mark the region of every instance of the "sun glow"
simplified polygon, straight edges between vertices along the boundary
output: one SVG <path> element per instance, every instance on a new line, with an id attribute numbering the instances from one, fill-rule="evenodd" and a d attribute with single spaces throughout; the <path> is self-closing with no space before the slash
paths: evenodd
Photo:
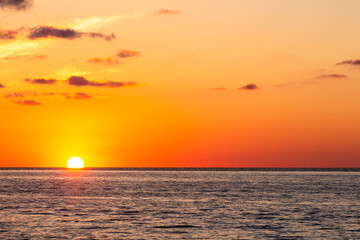
<path id="1" fill-rule="evenodd" d="M 72 157 L 68 160 L 67 164 L 67 168 L 78 168 L 76 169 L 84 168 L 84 164 L 83 160 L 79 157 Z"/>

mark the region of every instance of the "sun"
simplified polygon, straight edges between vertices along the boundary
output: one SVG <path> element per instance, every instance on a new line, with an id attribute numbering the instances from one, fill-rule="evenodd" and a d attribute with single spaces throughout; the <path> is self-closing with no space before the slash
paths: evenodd
<path id="1" fill-rule="evenodd" d="M 73 169 L 75 168 L 80 169 L 84 168 L 84 161 L 79 157 L 72 157 L 68 160 L 67 164 L 67 168 L 71 168 Z"/>

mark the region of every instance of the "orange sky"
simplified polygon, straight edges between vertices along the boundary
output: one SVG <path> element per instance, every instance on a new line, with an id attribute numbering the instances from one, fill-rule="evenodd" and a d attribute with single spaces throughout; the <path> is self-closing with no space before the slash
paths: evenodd
<path id="1" fill-rule="evenodd" d="M 138 0 L 82 0 L 72 1 L 25 0 L 21 1 L 0 1 L 0 167 L 64 167 L 71 156 L 80 156 L 88 167 L 360 167 L 360 79 L 360 52 L 357 47 L 360 41 L 358 13 L 360 9 L 360 2 L 356 0 L 309 1 L 305 0 L 195 0 L 152 1 Z"/>

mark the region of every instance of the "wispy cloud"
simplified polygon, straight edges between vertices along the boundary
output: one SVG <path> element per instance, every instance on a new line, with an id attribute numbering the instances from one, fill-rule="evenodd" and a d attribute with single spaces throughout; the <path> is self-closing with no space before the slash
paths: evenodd
<path id="1" fill-rule="evenodd" d="M 52 77 L 59 79 L 64 79 L 69 77 L 67 76 L 82 76 L 91 74 L 92 72 L 81 69 L 80 69 L 73 67 L 66 67 L 56 71 L 54 76 Z"/>
<path id="2" fill-rule="evenodd" d="M 29 41 L 22 41 L 8 42 L 0 44 L 0 58 L 2 58 L 6 57 L 10 55 L 16 55 L 20 54 L 23 55 L 30 54 L 34 54 L 41 48 L 48 46 L 48 42 L 40 44 L 39 42 L 35 41 L 31 41 L 27 40 Z"/>
<path id="3" fill-rule="evenodd" d="M 15 39 L 18 33 L 18 31 L 16 30 L 0 30 L 0 40 L 11 40 Z"/>
<path id="4" fill-rule="evenodd" d="M 255 84 L 248 84 L 244 86 L 243 86 L 237 89 L 240 90 L 256 90 L 260 88 Z"/>
<path id="5" fill-rule="evenodd" d="M 337 63 L 336 65 L 349 65 L 356 66 L 360 66 L 360 59 L 355 59 L 357 60 L 348 60 Z"/>
<path id="6" fill-rule="evenodd" d="M 5 86 L 4 85 L 0 83 L 0 88 L 5 88 Z"/>
<path id="7" fill-rule="evenodd" d="M 33 96 L 37 96 L 40 95 L 36 92 L 30 91 L 25 91 L 21 92 L 15 92 L 7 94 L 4 95 L 5 98 L 22 98 L 29 95 Z"/>
<path id="8" fill-rule="evenodd" d="M 221 91 L 228 90 L 224 87 L 214 87 L 216 88 L 211 88 L 208 90 L 219 90 Z"/>
<path id="9" fill-rule="evenodd" d="M 61 95 L 65 96 L 66 99 L 87 99 L 92 98 L 92 95 L 90 95 L 86 93 L 85 93 L 82 92 L 73 94 L 69 93 L 61 93 Z"/>
<path id="10" fill-rule="evenodd" d="M 321 75 L 316 78 L 322 79 L 320 78 L 348 78 L 348 76 L 344 74 L 324 74 L 326 75 Z"/>
<path id="11" fill-rule="evenodd" d="M 85 37 L 94 38 L 101 38 L 107 40 L 113 40 L 116 36 L 113 34 L 105 34 L 99 33 L 93 30 L 103 26 L 104 25 L 112 22 L 118 19 L 137 17 L 146 13 L 142 13 L 131 16 L 121 16 L 97 17 L 81 19 L 79 18 L 71 20 L 51 22 L 46 23 L 44 26 L 24 27 L 18 29 L 6 30 L 0 30 L 0 40 L 4 40 L 0 45 L 0 58 L 3 58 L 9 55 L 16 55 L 34 54 L 38 53 L 39 49 L 45 48 L 56 43 L 56 41 L 51 41 L 51 39 L 76 39 Z M 48 38 L 48 41 L 43 40 Z M 36 41 L 41 40 L 43 41 Z"/>
<path id="12" fill-rule="evenodd" d="M 27 78 L 26 80 L 25 78 L 25 81 L 31 83 L 35 84 L 39 84 L 52 85 L 57 83 L 59 81 L 55 79 L 42 79 L 44 78 L 36 79 L 31 79 Z"/>
<path id="13" fill-rule="evenodd" d="M 14 54 L 1 58 L 4 60 L 20 60 L 22 59 L 27 60 L 42 60 L 47 59 L 48 56 L 47 55 L 31 54 Z"/>
<path id="14" fill-rule="evenodd" d="M 31 105 L 29 106 L 43 105 L 43 102 L 42 102 L 35 100 L 19 100 L 15 101 L 12 101 L 15 103 L 19 105 Z"/>
<path id="15" fill-rule="evenodd" d="M 24 80 L 29 83 L 36 84 L 54 85 L 54 84 L 62 82 L 62 83 L 66 83 L 71 86 L 83 87 L 84 86 L 102 87 L 115 88 L 127 86 L 134 86 L 137 84 L 134 82 L 124 82 L 112 81 L 100 82 L 96 81 L 88 80 L 84 77 L 80 76 L 71 76 L 65 81 L 63 81 L 55 79 L 45 79 L 41 78 L 37 79 L 32 79 L 28 78 Z"/>
<path id="16" fill-rule="evenodd" d="M 100 72 L 101 74 L 112 75 L 123 71 L 123 68 L 122 67 L 118 67 L 108 68 L 108 67 L 104 69 Z"/>
<path id="17" fill-rule="evenodd" d="M 145 15 L 148 13 L 145 11 L 137 13 L 128 15 L 123 15 L 103 16 L 99 16 L 88 18 L 78 18 L 74 19 L 69 22 L 60 22 L 62 26 L 63 25 L 67 26 L 71 28 L 78 29 L 85 31 L 88 31 L 92 29 L 97 29 L 109 24 L 113 23 L 117 21 L 137 18 Z"/>
<path id="18" fill-rule="evenodd" d="M 106 35 L 101 33 L 95 32 L 82 32 L 74 29 L 68 28 L 63 28 L 65 29 L 49 26 L 41 26 L 37 27 L 31 28 L 27 31 L 29 31 L 27 38 L 31 40 L 39 39 L 44 38 L 54 38 L 71 39 L 69 40 L 81 38 L 85 36 L 92 38 L 101 38 L 108 41 L 115 39 L 115 35 L 114 34 Z"/>
<path id="19" fill-rule="evenodd" d="M 102 82 L 92 81 L 88 80 L 83 77 L 79 76 L 71 76 L 67 81 L 69 85 L 81 87 L 84 86 L 105 87 L 114 88 L 128 86 L 135 86 L 136 83 L 134 82 L 122 82 L 112 81 Z"/>
<path id="20" fill-rule="evenodd" d="M 12 8 L 18 10 L 24 10 L 31 6 L 32 4 L 32 0 L 0 0 L 0 8 Z"/>
<path id="21" fill-rule="evenodd" d="M 176 15 L 181 14 L 181 11 L 168 9 L 162 9 L 154 11 L 154 15 Z"/>
<path id="22" fill-rule="evenodd" d="M 300 81 L 294 81 L 276 85 L 276 87 L 283 87 L 301 85 L 310 85 L 319 84 L 319 83 L 328 81 L 336 79 L 344 79 L 349 78 L 347 75 L 343 74 L 325 74 L 315 77 L 316 78 Z"/>
<path id="23" fill-rule="evenodd" d="M 5 98 L 24 98 L 28 96 L 44 97 L 48 97 L 59 96 L 63 97 L 66 99 L 88 99 L 93 97 L 93 96 L 83 92 L 73 93 L 63 92 L 59 93 L 51 92 L 44 92 L 40 93 L 32 91 L 24 91 L 22 92 L 15 92 L 7 94 L 4 95 Z"/>
<path id="24" fill-rule="evenodd" d="M 98 63 L 113 64 L 119 64 L 119 61 L 117 60 L 115 60 L 109 57 L 103 59 L 103 58 L 94 57 L 94 58 L 89 59 L 88 62 L 91 63 Z"/>
<path id="25" fill-rule="evenodd" d="M 136 51 L 124 49 L 122 49 L 122 51 L 121 49 L 117 55 L 118 57 L 123 58 L 138 57 L 139 57 L 140 53 L 141 53 L 140 51 Z"/>

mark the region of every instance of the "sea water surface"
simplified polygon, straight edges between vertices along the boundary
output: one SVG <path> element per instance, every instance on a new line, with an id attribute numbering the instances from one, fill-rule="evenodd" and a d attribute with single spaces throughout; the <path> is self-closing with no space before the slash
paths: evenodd
<path id="1" fill-rule="evenodd" d="M 72 171 L 57 169 L 45 169 L 9 170 L 1 169 L 0 174 L 0 239 L 180 239 L 360 239 L 360 172 L 292 171 L 198 171 L 112 170 L 92 170 Z"/>

